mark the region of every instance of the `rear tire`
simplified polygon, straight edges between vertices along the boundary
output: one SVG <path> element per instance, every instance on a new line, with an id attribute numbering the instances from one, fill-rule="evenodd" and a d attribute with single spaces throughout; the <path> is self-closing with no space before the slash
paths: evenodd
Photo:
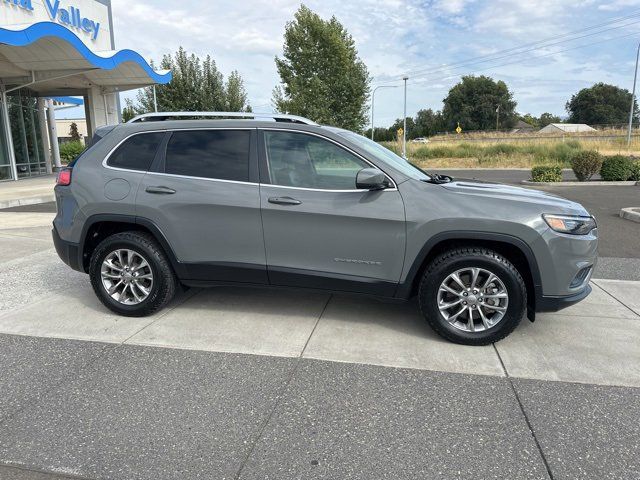
<path id="1" fill-rule="evenodd" d="M 478 346 L 491 344 L 508 336 L 517 326 L 525 315 L 527 302 L 527 292 L 525 283 L 521 275 L 512 263 L 501 255 L 489 249 L 477 247 L 465 247 L 447 251 L 433 260 L 426 268 L 419 287 L 419 303 L 422 314 L 434 330 L 443 337 L 455 343 Z"/>
<path id="2" fill-rule="evenodd" d="M 89 272 L 92 286 L 97 296 L 104 305 L 112 311 L 122 316 L 141 317 L 151 315 L 166 305 L 174 296 L 177 284 L 176 279 L 166 255 L 152 236 L 143 232 L 130 231 L 115 234 L 102 241 L 96 248 L 91 257 Z"/>

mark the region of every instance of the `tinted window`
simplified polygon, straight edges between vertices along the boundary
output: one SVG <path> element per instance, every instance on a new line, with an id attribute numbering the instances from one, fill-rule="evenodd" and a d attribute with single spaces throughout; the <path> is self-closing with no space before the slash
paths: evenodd
<path id="1" fill-rule="evenodd" d="M 425 172 L 383 146 L 367 138 L 352 132 L 340 129 L 333 129 L 338 135 L 342 136 L 351 141 L 371 154 L 375 157 L 387 163 L 409 177 L 419 180 L 429 180 L 430 176 Z"/>
<path id="2" fill-rule="evenodd" d="M 163 131 L 156 133 L 148 133 L 135 135 L 126 140 L 111 156 L 108 161 L 108 165 L 114 167 L 134 170 L 147 171 L 151 166 L 156 154 L 158 148 L 165 134 Z"/>
<path id="3" fill-rule="evenodd" d="M 314 136 L 300 133 L 269 131 L 265 131 L 265 139 L 269 165 L 270 180 L 273 184 L 286 186 L 334 190 L 343 190 L 356 189 L 356 178 L 358 171 L 369 166 L 366 162 L 330 141 Z"/>
<path id="4" fill-rule="evenodd" d="M 171 174 L 237 181 L 248 181 L 249 175 L 250 130 L 196 130 L 188 131 L 174 132 L 168 144 L 167 151 L 165 172 Z"/>

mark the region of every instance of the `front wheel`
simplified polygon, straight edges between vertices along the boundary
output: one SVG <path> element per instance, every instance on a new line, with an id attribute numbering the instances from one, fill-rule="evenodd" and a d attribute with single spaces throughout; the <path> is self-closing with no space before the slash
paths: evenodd
<path id="1" fill-rule="evenodd" d="M 103 304 L 113 311 L 124 316 L 140 317 L 153 314 L 169 302 L 175 293 L 177 282 L 166 256 L 153 237 L 145 233 L 132 231 L 115 234 L 102 241 L 92 254 L 89 273 L 94 291 Z"/>
<path id="2" fill-rule="evenodd" d="M 436 332 L 445 338 L 454 342 L 469 345 L 486 345 L 500 340 L 510 334 L 520 322 L 526 313 L 527 296 L 526 285 L 521 275 L 512 263 L 496 252 L 482 248 L 467 247 L 449 251 L 434 259 L 427 267 L 422 279 L 419 290 L 419 304 L 424 317 Z"/>

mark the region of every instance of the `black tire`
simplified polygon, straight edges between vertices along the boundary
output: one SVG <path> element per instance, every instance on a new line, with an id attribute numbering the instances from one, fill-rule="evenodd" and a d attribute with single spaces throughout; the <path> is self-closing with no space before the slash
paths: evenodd
<path id="1" fill-rule="evenodd" d="M 177 282 L 169 262 L 164 252 L 152 236 L 143 232 L 130 231 L 115 234 L 102 241 L 96 248 L 91 257 L 89 273 L 93 289 L 99 299 L 107 308 L 120 315 L 134 317 L 143 317 L 153 314 L 165 306 L 173 297 L 176 290 Z M 148 263 L 153 274 L 153 284 L 147 298 L 135 305 L 126 305 L 117 301 L 110 296 L 102 283 L 101 272 L 102 263 L 109 254 L 118 249 L 126 249 L 131 250 L 143 256 Z"/>
<path id="2" fill-rule="evenodd" d="M 526 285 L 520 273 L 511 262 L 501 255 L 489 249 L 477 247 L 465 247 L 448 251 L 435 258 L 427 267 L 422 277 L 419 289 L 419 303 L 421 312 L 434 331 L 446 339 L 456 343 L 477 346 L 494 343 L 508 336 L 517 326 L 526 314 L 527 296 Z M 438 292 L 442 283 L 449 275 L 463 268 L 478 267 L 489 271 L 497 275 L 503 282 L 508 294 L 508 305 L 503 317 L 496 325 L 486 330 L 475 332 L 460 330 L 447 321 L 441 313 L 438 307 Z"/>

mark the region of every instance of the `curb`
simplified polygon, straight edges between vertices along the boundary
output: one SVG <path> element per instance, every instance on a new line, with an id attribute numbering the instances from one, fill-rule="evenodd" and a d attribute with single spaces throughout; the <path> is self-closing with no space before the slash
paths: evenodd
<path id="1" fill-rule="evenodd" d="M 0 210 L 9 208 L 47 203 L 54 202 L 55 200 L 55 194 L 46 195 L 35 197 L 30 197 L 19 199 L 14 199 L 0 202 Z"/>
<path id="2" fill-rule="evenodd" d="M 587 181 L 583 182 L 575 181 L 549 182 L 534 182 L 530 180 L 523 180 L 520 184 L 531 186 L 602 186 L 640 186 L 640 182 L 632 181 Z"/>
<path id="3" fill-rule="evenodd" d="M 640 223 L 640 207 L 628 207 L 630 208 L 625 208 L 621 209 L 620 214 L 621 218 Z"/>

